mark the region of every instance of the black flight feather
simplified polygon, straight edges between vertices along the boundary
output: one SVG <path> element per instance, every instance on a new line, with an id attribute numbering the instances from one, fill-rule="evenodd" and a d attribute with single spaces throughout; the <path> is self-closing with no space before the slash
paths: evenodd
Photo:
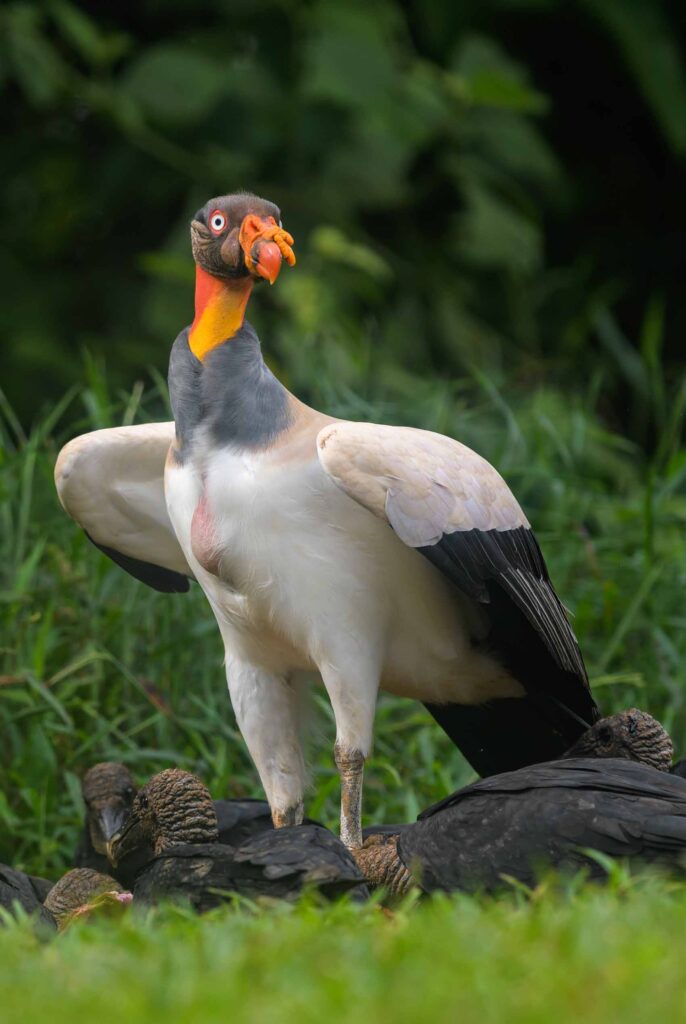
<path id="1" fill-rule="evenodd" d="M 480 775 L 487 776 L 560 756 L 600 714 L 592 697 L 580 650 L 563 608 L 551 584 L 540 548 L 530 528 L 520 527 L 512 530 L 458 531 L 443 536 L 436 544 L 419 548 L 420 553 L 435 565 L 459 590 L 489 610 L 490 631 L 480 646 L 498 659 L 527 692 L 524 698 L 499 698 L 480 705 L 426 704 L 427 708 Z"/>
<path id="2" fill-rule="evenodd" d="M 92 538 L 88 532 L 84 531 L 90 541 L 116 564 L 138 580 L 146 584 L 157 591 L 165 593 L 185 593 L 190 589 L 190 583 L 188 577 L 175 571 L 125 555 L 109 547 L 100 544 Z"/>

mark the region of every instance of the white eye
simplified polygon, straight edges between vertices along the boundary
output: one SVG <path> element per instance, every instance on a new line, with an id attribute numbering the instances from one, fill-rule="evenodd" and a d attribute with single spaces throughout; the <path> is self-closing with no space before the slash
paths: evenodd
<path id="1" fill-rule="evenodd" d="M 209 226 L 213 233 L 218 234 L 222 232 L 226 226 L 227 221 L 225 216 L 220 210 L 216 210 L 210 215 L 209 222 Z"/>

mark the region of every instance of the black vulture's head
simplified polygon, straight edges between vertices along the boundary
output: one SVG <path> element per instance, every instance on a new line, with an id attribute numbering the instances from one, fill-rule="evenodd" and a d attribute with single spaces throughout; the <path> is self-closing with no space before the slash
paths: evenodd
<path id="1" fill-rule="evenodd" d="M 131 808 L 136 792 L 136 784 L 128 768 L 121 763 L 103 762 L 93 766 L 85 775 L 82 784 L 82 793 L 86 808 L 86 820 L 91 841 L 96 852 L 105 855 L 107 844 L 112 837 L 122 826 Z"/>
<path id="2" fill-rule="evenodd" d="M 115 879 L 89 868 L 76 868 L 66 873 L 50 890 L 43 905 L 53 916 L 60 931 L 77 918 L 89 916 L 93 913 L 120 911 L 129 905 L 133 898 L 131 893 L 125 891 Z"/>
<path id="3" fill-rule="evenodd" d="M 670 771 L 673 755 L 673 748 L 671 738 L 658 721 L 650 715 L 636 708 L 632 708 L 602 719 L 586 731 L 566 753 L 565 757 L 584 757 L 623 758 L 643 763 L 662 771 Z"/>
<path id="4" fill-rule="evenodd" d="M 175 845 L 218 842 L 217 817 L 209 791 L 197 777 L 180 769 L 167 769 L 154 776 L 136 795 L 129 815 L 123 826 L 108 844 L 108 855 L 112 864 L 117 865 L 127 855 L 145 845 L 151 846 L 156 856 Z"/>
<path id="5" fill-rule="evenodd" d="M 295 256 L 292 250 L 293 238 L 282 226 L 280 210 L 275 204 L 248 193 L 241 192 L 210 199 L 195 215 L 191 223 L 191 238 L 193 255 L 197 265 L 212 276 L 231 280 L 241 278 L 265 279 L 273 284 L 279 273 L 283 259 L 292 267 L 295 263 Z"/>

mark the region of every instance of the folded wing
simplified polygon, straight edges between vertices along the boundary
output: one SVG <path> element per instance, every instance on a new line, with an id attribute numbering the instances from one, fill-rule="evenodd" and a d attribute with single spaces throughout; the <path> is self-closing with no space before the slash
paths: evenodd
<path id="1" fill-rule="evenodd" d="M 137 579 L 162 592 L 183 592 L 189 590 L 189 580 L 193 575 L 179 545 L 167 512 L 164 491 L 164 465 L 174 436 L 174 422 L 168 422 L 98 430 L 75 438 L 61 450 L 55 468 L 55 482 L 60 500 L 66 512 L 84 529 L 90 540 L 114 561 Z"/>
<path id="2" fill-rule="evenodd" d="M 528 692 L 524 698 L 509 698 L 471 707 L 460 705 L 426 705 L 480 774 L 488 775 L 560 755 L 597 716 L 581 654 L 563 608 L 551 584 L 542 555 L 526 517 L 502 477 L 487 461 L 457 441 L 428 431 L 370 424 L 338 423 L 324 427 L 317 438 L 319 461 L 335 483 L 357 502 L 388 523 L 402 541 L 432 562 L 460 591 L 480 604 L 489 614 L 490 631 L 485 643 Z"/>

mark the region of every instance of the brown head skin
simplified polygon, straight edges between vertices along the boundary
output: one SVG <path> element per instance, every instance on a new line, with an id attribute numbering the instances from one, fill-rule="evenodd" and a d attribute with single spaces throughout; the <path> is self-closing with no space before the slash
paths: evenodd
<path id="1" fill-rule="evenodd" d="M 280 209 L 274 204 L 248 193 L 236 193 L 210 199 L 196 214 L 191 223 L 191 241 L 194 260 L 199 268 L 216 277 L 231 281 L 243 278 L 264 279 L 274 284 L 284 258 L 291 267 L 296 263 L 292 249 L 293 238 L 281 225 Z"/>
<path id="2" fill-rule="evenodd" d="M 602 719 L 584 733 L 580 738 L 566 753 L 565 757 L 584 757 L 623 758 L 646 764 L 661 771 L 670 771 L 673 755 L 673 748 L 671 738 L 658 721 L 648 714 L 636 708 L 633 708 Z"/>
<path id="3" fill-rule="evenodd" d="M 135 799 L 129 817 L 120 832 L 114 836 L 108 847 L 108 855 L 111 863 L 116 866 L 126 855 L 146 844 L 152 847 L 156 856 L 176 845 L 218 842 L 218 828 L 216 814 L 210 793 L 202 782 L 191 774 L 180 769 L 168 769 L 156 775 L 140 790 Z"/>
<path id="4" fill-rule="evenodd" d="M 88 868 L 76 868 L 65 874 L 51 889 L 44 902 L 44 906 L 54 916 L 60 932 L 77 917 L 82 917 L 101 910 L 122 910 L 132 902 L 132 893 L 125 892 L 115 879 Z"/>
<path id="5" fill-rule="evenodd" d="M 82 784 L 82 792 L 86 808 L 86 820 L 92 844 L 97 853 L 106 854 L 107 843 L 122 826 L 132 806 L 137 787 L 129 770 L 123 764 L 104 762 L 93 766 L 85 775 Z"/>

